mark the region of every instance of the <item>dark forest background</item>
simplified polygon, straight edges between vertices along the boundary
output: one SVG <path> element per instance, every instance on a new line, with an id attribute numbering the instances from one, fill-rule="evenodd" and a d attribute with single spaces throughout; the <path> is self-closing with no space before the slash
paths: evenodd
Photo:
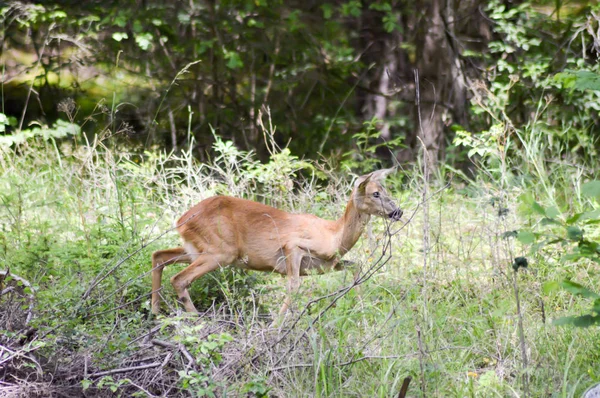
<path id="1" fill-rule="evenodd" d="M 198 157 L 204 159 L 215 139 L 212 131 L 244 150 L 254 150 L 264 160 L 268 155 L 261 127 L 268 109 L 279 145 L 288 145 L 294 154 L 311 158 L 343 159 L 355 146 L 388 142 L 390 150 L 380 147 L 376 155 L 405 162 L 414 160 L 421 141 L 433 159 L 456 164 L 466 157 L 453 143 L 457 131 L 480 132 L 499 122 L 504 130 L 539 125 L 553 138 L 551 150 L 579 151 L 582 155 L 593 155 L 598 147 L 598 38 L 598 6 L 595 2 L 438 0 L 416 1 L 201 1 L 65 1 L 7 4 L 2 11 L 2 112 L 13 121 L 4 133 L 17 132 L 35 123 L 48 125 L 69 117 L 89 132 L 108 120 L 127 146 L 178 149 L 188 146 L 193 135 Z"/>

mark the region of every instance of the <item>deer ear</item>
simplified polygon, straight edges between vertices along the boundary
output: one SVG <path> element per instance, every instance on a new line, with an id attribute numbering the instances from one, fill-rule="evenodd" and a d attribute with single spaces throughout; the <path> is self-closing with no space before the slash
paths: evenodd
<path id="1" fill-rule="evenodd" d="M 396 171 L 396 167 L 391 167 L 393 168 L 383 169 L 379 170 L 372 173 L 372 178 L 377 180 L 381 180 L 388 176 L 390 174 Z"/>
<path id="2" fill-rule="evenodd" d="M 355 183 L 355 187 L 356 191 L 362 195 L 364 195 L 367 183 L 369 182 L 373 175 L 373 173 L 369 173 L 369 174 L 361 176 L 357 179 Z"/>

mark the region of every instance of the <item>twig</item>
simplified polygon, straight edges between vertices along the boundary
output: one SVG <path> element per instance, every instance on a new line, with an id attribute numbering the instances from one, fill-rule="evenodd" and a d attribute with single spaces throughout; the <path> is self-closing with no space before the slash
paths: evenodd
<path id="1" fill-rule="evenodd" d="M 517 280 L 518 269 L 515 269 L 513 276 L 513 286 L 516 302 L 517 311 L 518 319 L 518 328 L 520 345 L 522 357 L 524 372 L 523 376 L 524 388 L 524 393 L 525 397 L 529 397 L 529 388 L 528 365 L 528 359 L 526 346 L 524 334 L 523 322 L 523 318 L 521 310 L 520 302 L 518 285 Z"/>
<path id="2" fill-rule="evenodd" d="M 184 357 L 188 360 L 188 366 L 196 361 L 194 359 L 193 357 L 185 347 L 184 345 L 180 343 L 176 345 L 171 343 L 156 339 L 154 339 L 150 342 L 155 345 L 160 346 L 164 348 L 176 349 L 180 351 Z"/>
<path id="3" fill-rule="evenodd" d="M 369 355 L 357 358 L 341 363 L 334 365 L 335 366 L 347 366 L 359 362 L 366 360 L 375 359 L 396 359 L 405 358 L 416 354 L 412 353 L 411 354 L 401 355 L 389 355 L 387 356 Z"/>
<path id="4" fill-rule="evenodd" d="M 267 371 L 272 372 L 282 370 L 297 368 L 309 368 L 314 366 L 314 363 L 301 363 L 299 364 L 293 364 L 282 366 L 271 368 Z"/>
<path id="5" fill-rule="evenodd" d="M 430 248 L 429 241 L 429 203 L 425 200 L 428 195 L 429 173 L 429 156 L 427 148 L 422 139 L 417 135 L 422 147 L 423 161 L 423 192 L 422 194 L 423 206 L 423 275 L 421 293 L 423 304 L 423 316 L 425 317 L 428 311 L 427 306 L 427 281 L 428 257 Z M 426 351 L 424 346 L 421 326 L 419 320 L 419 314 L 416 309 L 415 314 L 416 329 L 419 354 L 419 358 L 421 385 L 422 394 L 426 397 L 425 362 Z M 419 128 L 423 137 L 424 135 L 421 116 L 420 99 L 419 72 L 417 68 L 414 70 L 415 86 L 415 103 L 417 110 Z"/>
<path id="6" fill-rule="evenodd" d="M 189 366 L 195 362 L 194 358 L 192 356 L 186 348 L 180 342 L 177 347 L 180 352 L 188 359 L 188 366 Z"/>
<path id="7" fill-rule="evenodd" d="M 163 361 L 164 362 L 157 362 L 145 365 L 133 367 L 119 368 L 101 372 L 94 373 L 89 375 L 90 378 L 95 378 L 115 374 L 132 372 L 142 370 L 158 367 L 162 367 L 166 366 L 172 355 L 172 353 L 168 353 Z"/>
<path id="8" fill-rule="evenodd" d="M 37 361 L 29 356 L 27 355 L 38 349 L 42 346 L 38 346 L 27 349 L 25 349 L 18 351 L 13 351 L 4 346 L 0 346 L 0 352 L 5 351 L 9 352 L 11 355 L 5 358 L 0 361 L 0 365 L 8 362 L 18 357 L 24 357 L 28 359 L 38 365 L 39 370 L 41 371 L 41 367 Z"/>
<path id="9" fill-rule="evenodd" d="M 414 353 L 403 355 L 394 355 L 384 356 L 370 355 L 357 358 L 344 362 L 330 365 L 336 367 L 341 367 L 351 365 L 355 363 L 367 360 L 374 359 L 383 359 L 381 360 L 390 359 L 395 359 L 406 358 L 412 355 L 417 355 Z M 312 367 L 316 364 L 312 363 L 301 363 L 297 364 L 293 364 L 276 367 L 268 369 L 268 372 L 272 372 L 282 370 L 297 368 L 303 368 Z"/>
<path id="10" fill-rule="evenodd" d="M 419 361 L 421 381 L 421 388 L 423 396 L 426 396 L 425 368 L 425 355 L 426 355 L 423 344 L 420 326 L 418 322 L 415 327 L 417 335 L 417 340 L 419 352 Z M 418 317 L 418 313 L 416 316 Z"/>
<path id="11" fill-rule="evenodd" d="M 37 75 L 32 78 L 30 86 L 26 96 L 25 103 L 23 107 L 23 111 L 21 117 L 17 131 L 20 132 L 22 128 L 27 110 L 29 101 L 32 93 L 34 91 L 33 87 L 38 76 Z M 50 40 L 49 41 L 50 36 L 50 32 L 54 29 L 56 23 L 52 22 L 49 27 L 41 50 L 38 56 L 38 59 L 36 64 L 36 68 L 39 68 L 42 62 L 42 58 L 43 58 L 46 46 Z"/>
<path id="12" fill-rule="evenodd" d="M 154 395 L 147 390 L 141 386 L 130 380 L 129 380 L 128 384 L 130 384 L 137 388 L 146 394 L 146 397 L 153 397 L 151 398 L 158 397 L 159 396 Z"/>
<path id="13" fill-rule="evenodd" d="M 284 354 L 280 355 L 278 360 L 275 363 L 275 365 L 279 364 L 292 350 L 294 350 L 299 341 L 309 329 L 313 327 L 316 322 L 329 310 L 334 306 L 337 301 L 348 293 L 354 287 L 363 283 L 368 280 L 391 259 L 391 240 L 392 236 L 389 229 L 390 225 L 388 224 L 386 234 L 387 239 L 384 246 L 383 245 L 382 253 L 375 263 L 365 272 L 365 274 L 356 279 L 349 285 L 340 289 L 333 294 L 334 298 L 324 309 L 320 311 L 318 315 L 314 317 L 300 337 L 298 337 Z M 290 333 L 303 315 L 310 308 L 308 304 L 306 307 L 296 319 L 290 328 L 274 345 L 278 344 Z M 262 353 L 255 355 L 252 359 L 252 361 L 256 360 Z M 328 295 L 330 298 L 332 295 Z"/>
<path id="14" fill-rule="evenodd" d="M 162 325 L 158 325 L 150 330 L 150 331 L 139 336 L 134 339 L 127 344 L 127 348 L 128 347 L 138 341 L 145 338 L 146 337 L 155 333 L 161 329 L 162 327 Z"/>
<path id="15" fill-rule="evenodd" d="M 169 343 L 161 340 L 155 339 L 154 338 L 151 342 L 152 344 L 165 348 L 176 349 L 177 347 L 175 344 Z"/>
<path id="16" fill-rule="evenodd" d="M 94 313 L 87 315 L 89 317 L 93 317 L 101 315 L 121 309 L 141 300 L 151 295 L 154 292 L 150 292 L 141 295 L 136 298 L 129 301 L 120 305 L 107 310 L 102 311 Z"/>
<path id="17" fill-rule="evenodd" d="M 405 398 L 408 391 L 408 388 L 412 378 L 413 377 L 409 376 L 404 379 L 404 380 L 400 391 L 398 395 L 398 398 Z"/>

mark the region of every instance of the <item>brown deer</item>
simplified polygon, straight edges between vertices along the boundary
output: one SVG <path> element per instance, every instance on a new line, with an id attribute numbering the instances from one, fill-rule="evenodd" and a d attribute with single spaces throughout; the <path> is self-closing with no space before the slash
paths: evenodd
<path id="1" fill-rule="evenodd" d="M 399 220 L 403 213 L 389 196 L 380 181 L 395 169 L 384 169 L 359 177 L 356 182 L 343 216 L 335 221 L 325 220 L 310 214 L 293 214 L 256 202 L 225 196 L 216 196 L 203 200 L 184 214 L 177 222 L 177 229 L 183 241 L 182 247 L 157 251 L 152 254 L 152 312 L 159 313 L 161 280 L 163 269 L 166 265 L 178 263 L 191 264 L 171 278 L 171 283 L 186 311 L 196 312 L 187 289 L 193 281 L 210 272 L 227 265 L 258 271 L 275 272 L 288 276 L 287 295 L 279 314 L 284 314 L 291 303 L 292 295 L 300 288 L 300 276 L 313 272 L 322 273 L 332 270 L 342 270 L 347 263 L 340 260 L 355 244 L 361 235 L 371 215 L 386 217 L 394 221 Z"/>

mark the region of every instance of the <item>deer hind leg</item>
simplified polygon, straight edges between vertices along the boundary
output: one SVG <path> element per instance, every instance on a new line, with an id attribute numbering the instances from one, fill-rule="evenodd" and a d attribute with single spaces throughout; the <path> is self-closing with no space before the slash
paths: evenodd
<path id="1" fill-rule="evenodd" d="M 235 256 L 229 256 L 221 254 L 216 254 L 204 253 L 198 255 L 196 259 L 186 268 L 171 278 L 171 282 L 177 294 L 179 300 L 184 307 L 186 311 L 191 312 L 198 312 L 197 311 L 191 300 L 188 290 L 188 288 L 192 282 L 206 274 L 217 269 L 222 266 L 230 264 L 235 260 Z"/>
<path id="2" fill-rule="evenodd" d="M 177 263 L 190 263 L 191 259 L 188 255 L 183 247 L 179 247 L 157 251 L 153 253 L 152 258 L 152 311 L 155 315 L 159 313 L 160 301 L 160 294 L 162 273 L 165 266 Z"/>

